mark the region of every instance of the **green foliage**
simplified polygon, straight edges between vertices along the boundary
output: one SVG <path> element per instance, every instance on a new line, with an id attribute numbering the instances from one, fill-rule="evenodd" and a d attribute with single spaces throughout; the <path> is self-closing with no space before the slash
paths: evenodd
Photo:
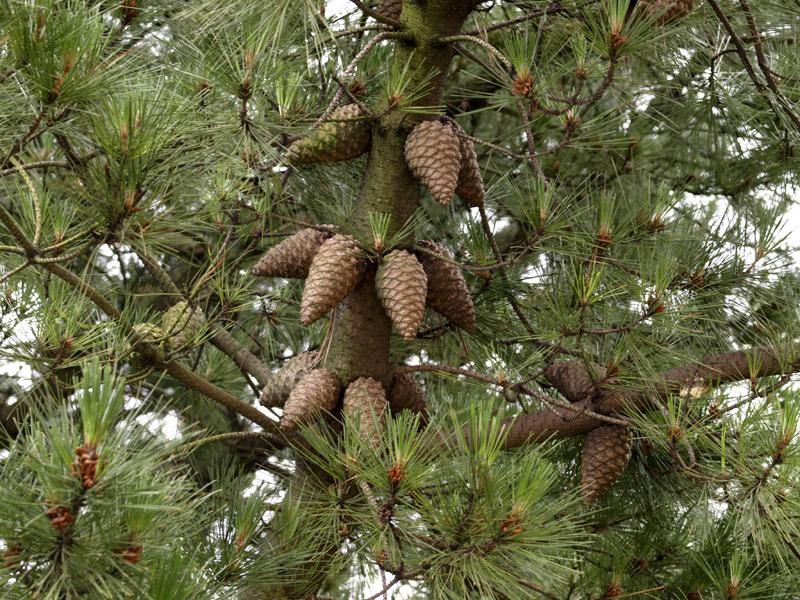
<path id="1" fill-rule="evenodd" d="M 0 0 L 0 597 L 14 599 L 189 598 L 368 598 L 385 576 L 389 597 L 450 598 L 798 598 L 800 550 L 798 344 L 798 280 L 795 243 L 800 52 L 796 1 L 696 2 L 691 14 L 665 25 L 628 0 L 480 3 L 455 34 L 476 31 L 472 38 L 425 38 L 467 3 L 405 0 L 404 30 L 391 31 L 346 2 L 217 0 Z M 355 236 L 371 258 L 419 239 L 435 240 L 452 252 L 476 304 L 477 332 L 468 335 L 429 310 L 416 340 L 391 339 L 391 363 L 426 369 L 413 375 L 425 394 L 430 421 L 404 412 L 389 417 L 378 449 L 337 420 L 339 407 L 292 438 L 255 429 L 240 407 L 254 408 L 265 378 L 298 353 L 319 349 L 323 366 L 350 360 L 331 355 L 332 339 L 353 330 L 344 310 L 309 328 L 298 322 L 303 282 L 251 277 L 249 271 L 259 256 L 302 227 L 321 224 Z M 608 395 L 621 392 L 649 402 L 624 406 L 634 439 L 630 464 L 612 489 L 590 509 L 579 506 L 581 422 L 545 371 L 560 360 L 580 361 Z M 457 198 L 444 208 L 424 193 L 417 207 L 415 181 L 402 169 L 403 137 L 421 116 L 453 118 L 474 141 L 488 198 L 480 210 Z M 281 162 L 288 144 L 310 133 L 334 99 L 362 104 L 372 129 L 372 151 L 356 160 L 291 169 Z M 202 308 L 207 325 L 186 347 L 170 353 L 164 334 L 145 353 L 136 334 L 182 299 Z M 727 351 L 745 353 L 737 377 L 722 376 L 733 360 L 717 362 L 702 382 L 693 370 L 666 391 L 663 375 Z M 517 446 L 519 429 L 542 412 L 563 440 Z M 737 37 L 721 24 L 712 5 L 720 5 Z M 441 70 L 424 61 L 452 54 Z M 380 319 L 370 319 L 370 335 L 379 336 Z"/>

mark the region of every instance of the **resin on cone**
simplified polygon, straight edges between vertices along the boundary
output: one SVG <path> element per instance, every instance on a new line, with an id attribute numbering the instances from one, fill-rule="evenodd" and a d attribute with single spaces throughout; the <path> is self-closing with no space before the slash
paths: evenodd
<path id="1" fill-rule="evenodd" d="M 384 416 L 387 405 L 386 394 L 380 382 L 371 378 L 361 377 L 350 383 L 345 391 L 343 403 L 343 414 L 345 419 L 351 421 L 359 420 L 359 430 L 363 439 L 367 440 L 374 449 L 380 445 Z"/>
<path id="2" fill-rule="evenodd" d="M 442 315 L 459 327 L 469 332 L 474 331 L 476 323 L 474 305 L 468 287 L 461 271 L 458 266 L 424 252 L 418 252 L 417 256 L 427 276 L 427 293 L 426 302 L 428 306 Z M 427 251 L 450 258 L 452 256 L 446 248 L 434 242 L 422 240 L 418 244 Z"/>
<path id="3" fill-rule="evenodd" d="M 196 307 L 191 307 L 186 301 L 181 301 L 172 306 L 163 314 L 162 321 L 162 329 L 169 337 L 167 342 L 170 349 L 174 350 L 186 347 L 194 338 L 205 323 L 205 318 L 201 310 Z"/>
<path id="4" fill-rule="evenodd" d="M 405 146 L 405 157 L 410 170 L 419 181 L 425 185 L 435 199 L 444 206 L 449 204 L 456 190 L 461 166 L 461 157 L 459 139 L 451 127 L 435 120 L 428 120 L 418 124 L 407 138 Z"/>
<path id="5" fill-rule="evenodd" d="M 485 191 L 479 164 L 472 141 L 458 134 L 463 133 L 463 129 L 455 122 L 450 123 L 458 137 L 461 160 L 456 193 L 468 202 L 471 207 L 478 207 L 483 205 L 485 197 Z"/>
<path id="6" fill-rule="evenodd" d="M 330 311 L 358 285 L 365 272 L 365 258 L 355 239 L 350 236 L 338 234 L 327 240 L 321 245 L 311 264 L 301 300 L 301 320 L 303 324 L 309 325 Z"/>
<path id="7" fill-rule="evenodd" d="M 386 255 L 377 271 L 375 282 L 378 298 L 397 331 L 407 340 L 414 339 L 424 316 L 427 287 L 427 277 L 421 264 L 412 253 L 402 250 L 395 250 Z"/>
<path id="8" fill-rule="evenodd" d="M 263 389 L 260 396 L 260 404 L 269 407 L 283 407 L 291 392 L 299 382 L 301 378 L 313 369 L 317 363 L 318 355 L 317 351 L 310 351 L 298 355 L 292 358 L 276 373 L 270 379 Z"/>
<path id="9" fill-rule="evenodd" d="M 328 120 L 309 136 L 295 142 L 290 146 L 286 155 L 286 162 L 295 166 L 299 166 L 316 163 L 348 160 L 362 155 L 369 149 L 371 128 L 370 122 L 359 118 L 363 115 L 357 104 L 349 104 L 338 108 L 333 112 Z"/>
<path id="10" fill-rule="evenodd" d="M 585 437 L 581 457 L 581 490 L 584 502 L 587 506 L 604 494 L 623 472 L 629 460 L 632 442 L 630 431 L 627 427 L 609 425 L 599 427 L 589 432 Z"/>
<path id="11" fill-rule="evenodd" d="M 252 269 L 253 275 L 268 277 L 303 278 L 307 277 L 309 269 L 315 255 L 324 241 L 330 236 L 326 233 L 312 228 L 306 228 L 292 235 L 273 247 L 263 255 Z"/>
<path id="12" fill-rule="evenodd" d="M 649 14 L 657 17 L 657 24 L 663 25 L 675 20 L 682 18 L 690 13 L 694 5 L 694 0 L 640 0 L 641 7 Z"/>
<path id="13" fill-rule="evenodd" d="M 377 11 L 379 15 L 396 20 L 400 19 L 402 8 L 402 0 L 383 0 L 380 5 Z"/>
<path id="14" fill-rule="evenodd" d="M 425 424 L 428 420 L 428 413 L 424 395 L 412 376 L 406 373 L 396 373 L 393 378 L 387 398 L 390 408 L 393 414 L 397 414 L 404 410 L 407 410 L 415 414 L 419 414 L 421 423 Z"/>
<path id="15" fill-rule="evenodd" d="M 300 424 L 310 422 L 319 411 L 331 411 L 338 402 L 341 391 L 341 382 L 334 373 L 326 369 L 315 369 L 303 376 L 291 392 L 285 403 L 280 425 L 284 431 L 292 431 Z"/>

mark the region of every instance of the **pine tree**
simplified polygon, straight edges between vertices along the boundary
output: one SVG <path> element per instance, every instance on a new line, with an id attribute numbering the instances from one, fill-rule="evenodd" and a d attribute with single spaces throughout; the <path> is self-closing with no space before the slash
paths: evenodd
<path id="1" fill-rule="evenodd" d="M 789 233 L 798 186 L 800 22 L 791 0 L 538 0 L 481 2 L 477 0 L 228 0 L 0 0 L 0 597 L 14 600 L 354 598 L 510 599 L 800 599 L 800 343 L 800 279 Z"/>

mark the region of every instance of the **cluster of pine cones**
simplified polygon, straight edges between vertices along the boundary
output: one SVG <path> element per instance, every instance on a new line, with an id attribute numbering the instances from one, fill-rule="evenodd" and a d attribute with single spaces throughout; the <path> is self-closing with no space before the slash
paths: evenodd
<path id="1" fill-rule="evenodd" d="M 456 193 L 474 207 L 482 205 L 486 196 L 478 161 L 473 144 L 459 125 L 455 121 L 447 120 L 427 120 L 418 124 L 408 136 L 405 147 L 405 158 L 410 170 L 438 202 L 447 206 Z M 286 162 L 295 166 L 346 160 L 360 156 L 369 150 L 371 141 L 371 125 L 357 104 L 348 104 L 335 110 L 324 124 L 311 135 L 292 143 L 286 154 Z"/>
<path id="2" fill-rule="evenodd" d="M 328 369 L 318 367 L 319 355 L 317 351 L 309 351 L 292 358 L 269 382 L 263 389 L 260 400 L 263 405 L 271 407 L 283 407 L 280 425 L 284 431 L 292 431 L 301 424 L 311 422 L 322 411 L 333 411 L 341 402 L 342 412 L 346 421 L 357 422 L 362 437 L 374 447 L 379 445 L 383 422 L 388 407 L 394 415 L 405 409 L 419 415 L 423 423 L 427 421 L 427 413 L 424 396 L 412 377 L 403 373 L 396 373 L 387 392 L 377 380 L 365 377 L 354 380 L 344 389 L 339 377 Z"/>
<path id="3" fill-rule="evenodd" d="M 468 331 L 475 329 L 475 311 L 467 285 L 459 267 L 452 262 L 450 253 L 442 246 L 432 241 L 421 241 L 417 253 L 404 250 L 394 250 L 382 257 L 375 273 L 375 285 L 378 298 L 398 333 L 407 341 L 414 338 L 422 321 L 426 304 L 458 326 Z M 337 306 L 362 280 L 370 267 L 367 255 L 352 236 L 330 233 L 307 227 L 273 247 L 257 262 L 252 271 L 254 275 L 270 277 L 307 278 L 301 301 L 301 321 L 307 325 L 313 323 Z"/>
<path id="4" fill-rule="evenodd" d="M 394 412 L 408 409 L 427 418 L 424 396 L 411 376 L 397 372 L 387 392 L 376 379 L 361 377 L 345 385 L 333 371 L 319 367 L 320 357 L 317 352 L 307 352 L 290 359 L 261 392 L 262 405 L 283 408 L 281 427 L 288 432 L 314 419 L 321 411 L 333 411 L 340 403 L 345 420 L 358 421 L 361 436 L 377 447 L 387 406 Z M 423 318 L 426 305 L 468 332 L 475 328 L 474 306 L 462 274 L 446 249 L 433 241 L 420 241 L 416 251 L 396 249 L 380 257 L 374 277 L 377 296 L 397 332 L 406 340 L 414 339 Z M 253 268 L 253 275 L 269 277 L 306 278 L 301 304 L 301 321 L 307 326 L 328 313 L 359 285 L 371 267 L 367 254 L 352 236 L 329 233 L 329 227 L 303 229 L 269 250 Z M 420 121 L 406 139 L 405 156 L 409 169 L 439 203 L 448 205 L 456 193 L 474 207 L 482 207 L 486 194 L 473 144 L 456 122 L 445 118 Z M 286 161 L 295 166 L 355 158 L 370 150 L 372 126 L 357 104 L 352 104 L 335 109 L 329 120 L 309 136 L 291 144 Z M 581 484 L 584 501 L 589 505 L 607 490 L 626 468 L 632 446 L 628 428 L 611 425 L 599 427 L 587 434 L 582 453 Z M 551 364 L 548 378 L 572 402 L 587 398 L 595 387 L 594 378 L 581 362 Z M 644 8 L 664 23 L 689 13 L 693 0 L 641 0 Z M 402 0 L 386 0 L 379 10 L 387 16 L 398 19 Z"/>
<path id="5" fill-rule="evenodd" d="M 605 493 L 624 471 L 630 458 L 632 439 L 629 428 L 611 424 L 599 427 L 589 432 L 585 437 L 581 457 L 581 490 L 584 502 L 588 505 L 592 503 Z M 570 403 L 589 399 L 598 391 L 597 381 L 607 378 L 607 370 L 601 366 L 595 364 L 591 371 L 582 360 L 553 362 L 545 371 L 545 377 Z M 578 413 L 565 409 L 558 409 L 559 414 L 566 420 L 573 418 Z"/>
<path id="6" fill-rule="evenodd" d="M 352 382 L 343 390 L 342 382 L 329 370 L 317 367 L 320 358 L 316 352 L 308 352 L 291 359 L 273 378 L 262 392 L 261 401 L 263 405 L 284 407 L 281 425 L 285 430 L 291 430 L 301 423 L 310 421 L 320 411 L 333 411 L 343 394 L 342 409 L 346 419 L 360 419 L 361 434 L 373 444 L 378 444 L 380 428 L 387 404 L 395 412 L 406 409 L 426 417 L 424 397 L 411 376 L 396 373 L 388 392 L 375 379 L 361 378 Z M 475 329 L 475 312 L 471 296 L 459 267 L 451 262 L 448 250 L 435 242 L 421 241 L 417 254 L 404 250 L 393 250 L 381 258 L 374 277 L 377 297 L 399 334 L 405 339 L 413 339 L 422 321 L 426 304 L 458 326 L 470 331 Z M 351 236 L 306 228 L 291 236 L 268 251 L 253 268 L 253 275 L 270 277 L 307 278 L 301 301 L 301 322 L 311 324 L 332 310 L 361 282 L 370 266 L 367 255 Z"/>

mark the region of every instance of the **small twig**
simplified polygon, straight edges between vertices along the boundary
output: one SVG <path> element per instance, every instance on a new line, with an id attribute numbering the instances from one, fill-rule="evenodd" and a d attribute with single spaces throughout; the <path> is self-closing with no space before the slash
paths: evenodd
<path id="1" fill-rule="evenodd" d="M 396 367 L 396 372 L 404 373 L 413 372 L 440 372 L 467 377 L 498 386 L 505 389 L 515 390 L 527 396 L 533 397 L 547 405 L 571 411 L 579 415 L 586 415 L 602 421 L 621 426 L 629 426 L 628 421 L 595 412 L 584 406 L 577 406 L 569 402 L 554 398 L 538 393 L 524 385 L 511 383 L 474 371 L 446 365 L 437 365 L 424 364 L 420 365 L 405 365 Z"/>
<path id="2" fill-rule="evenodd" d="M 527 109 L 520 100 L 517 105 L 522 121 L 529 153 L 528 158 L 530 163 L 537 178 L 546 182 L 546 178 L 543 172 L 538 159 L 533 135 L 529 119 Z"/>
<path id="3" fill-rule="evenodd" d="M 478 35 L 482 33 L 489 33 L 507 27 L 515 25 L 547 15 L 556 14 L 563 12 L 569 12 L 569 8 L 564 6 L 559 1 L 553 1 L 549 6 L 520 16 L 495 23 L 486 27 L 465 32 L 465 35 Z M 589 0 L 578 5 L 576 8 L 582 8 L 598 2 L 600 0 Z"/>
<path id="4" fill-rule="evenodd" d="M 42 212 L 40 199 L 37 191 L 33 183 L 20 162 L 13 156 L 11 156 L 7 159 L 10 160 L 24 182 L 31 196 L 34 208 L 34 236 L 32 242 L 34 246 L 38 246 L 40 240 L 42 228 Z"/>
<path id="5" fill-rule="evenodd" d="M 16 140 L 7 154 L 0 163 L 0 169 L 4 169 L 11 158 L 15 156 L 34 135 L 37 131 L 46 113 L 47 107 L 42 107 L 42 108 L 33 121 L 26 133 Z"/>
<path id="6" fill-rule="evenodd" d="M 33 261 L 29 259 L 24 262 L 15 268 L 5 273 L 0 276 L 0 284 L 6 281 L 29 266 L 33 264 Z"/>
<path id="7" fill-rule="evenodd" d="M 383 40 L 387 36 L 387 32 L 382 31 L 377 34 L 365 44 L 344 70 L 342 76 L 344 78 L 349 77 L 355 69 L 357 65 L 371 49 Z M 344 87 L 340 84 L 338 89 L 332 100 L 321 116 L 313 125 L 313 129 L 317 128 L 327 121 L 330 116 L 337 107 L 344 93 Z"/>
<path id="8" fill-rule="evenodd" d="M 20 168 L 27 170 L 54 168 L 66 168 L 70 166 L 67 160 L 43 160 L 24 164 L 21 164 L 20 167 L 11 167 L 4 170 L 0 171 L 0 177 L 6 176 L 18 172 Z"/>
<path id="9" fill-rule="evenodd" d="M 439 38 L 437 41 L 449 44 L 460 42 L 468 42 L 477 44 L 484 48 L 492 56 L 502 63 L 509 73 L 513 73 L 514 69 L 512 63 L 501 51 L 485 40 L 475 35 L 468 35 L 462 34 Z"/>

